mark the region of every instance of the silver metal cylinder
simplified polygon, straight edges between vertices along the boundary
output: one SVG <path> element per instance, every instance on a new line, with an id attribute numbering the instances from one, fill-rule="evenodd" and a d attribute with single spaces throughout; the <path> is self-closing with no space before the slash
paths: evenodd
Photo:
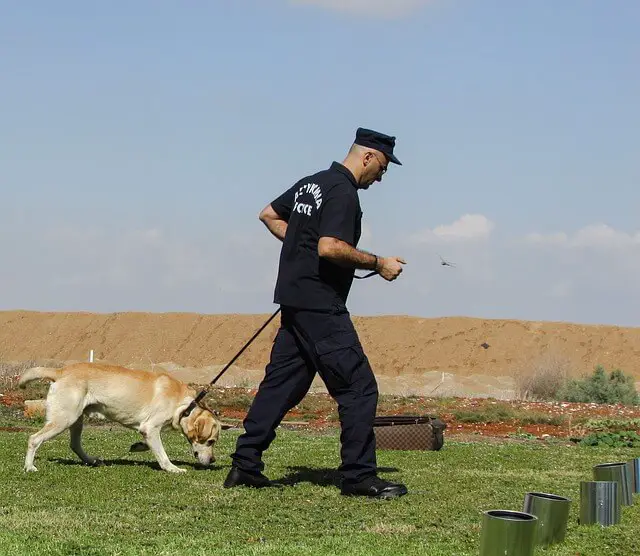
<path id="1" fill-rule="evenodd" d="M 581 481 L 580 486 L 580 514 L 579 523 L 582 525 L 589 525 L 598 524 L 602 526 L 610 526 L 620 523 L 621 505 L 619 495 L 619 487 L 617 481 Z"/>
<path id="2" fill-rule="evenodd" d="M 554 494 L 534 492 L 529 492 L 525 494 L 523 509 L 524 512 L 534 515 L 538 518 L 538 525 L 536 537 L 536 544 L 544 546 L 553 544 L 564 541 L 568 522 L 570 507 L 572 501 L 568 498 Z"/>
<path id="3" fill-rule="evenodd" d="M 536 516 L 527 513 L 508 510 L 490 510 L 483 512 L 482 528 L 480 542 L 480 556 L 533 556 L 536 544 L 536 535 L 538 520 Z"/>
<path id="4" fill-rule="evenodd" d="M 619 486 L 619 496 L 621 505 L 633 505 L 633 498 L 630 469 L 625 462 L 616 462 L 614 463 L 605 463 L 594 466 L 593 471 L 593 477 L 595 481 L 616 481 Z"/>

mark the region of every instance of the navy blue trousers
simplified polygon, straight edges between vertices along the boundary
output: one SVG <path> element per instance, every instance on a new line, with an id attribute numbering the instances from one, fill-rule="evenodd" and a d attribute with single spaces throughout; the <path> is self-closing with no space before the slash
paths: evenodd
<path id="1" fill-rule="evenodd" d="M 317 372 L 325 384 L 329 393 L 337 402 L 341 428 L 341 463 L 339 470 L 344 481 L 358 481 L 376 473 L 376 453 L 373 426 L 378 398 L 377 383 L 348 312 L 327 313 L 282 307 L 281 326 L 275 338 L 264 377 L 243 424 L 245 432 L 238 438 L 235 453 L 231 455 L 234 465 L 248 472 L 263 472 L 262 454 L 276 437 L 275 430 L 289 410 L 298 404 L 306 395 Z"/>

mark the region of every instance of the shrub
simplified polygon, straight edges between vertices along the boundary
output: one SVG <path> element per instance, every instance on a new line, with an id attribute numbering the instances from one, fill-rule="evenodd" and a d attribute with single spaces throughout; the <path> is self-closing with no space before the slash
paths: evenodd
<path id="1" fill-rule="evenodd" d="M 533 366 L 519 368 L 515 374 L 516 391 L 519 399 L 526 400 L 538 400 L 545 401 L 557 399 L 558 394 L 565 386 L 568 380 L 570 365 L 569 361 L 553 354 L 547 354 L 539 359 Z"/>
<path id="2" fill-rule="evenodd" d="M 606 446 L 614 448 L 627 447 L 640 447 L 640 436 L 634 431 L 623 431 L 619 432 L 601 432 L 593 433 L 580 440 L 579 444 L 585 446 Z"/>
<path id="3" fill-rule="evenodd" d="M 503 404 L 496 404 L 481 409 L 471 410 L 455 410 L 452 413 L 456 421 L 463 423 L 491 423 L 509 421 L 515 419 L 516 415 L 514 411 L 510 406 Z"/>
<path id="4" fill-rule="evenodd" d="M 590 403 L 636 405 L 640 403 L 640 399 L 636 390 L 633 377 L 627 376 L 620 369 L 616 369 L 607 374 L 603 366 L 598 364 L 591 376 L 586 376 L 581 379 L 571 379 L 559 393 L 558 398 L 564 401 Z"/>
<path id="5" fill-rule="evenodd" d="M 598 432 L 615 432 L 633 430 L 640 431 L 640 418 L 616 419 L 618 418 L 603 418 L 599 419 L 588 419 L 582 426 L 582 428 L 589 431 Z"/>

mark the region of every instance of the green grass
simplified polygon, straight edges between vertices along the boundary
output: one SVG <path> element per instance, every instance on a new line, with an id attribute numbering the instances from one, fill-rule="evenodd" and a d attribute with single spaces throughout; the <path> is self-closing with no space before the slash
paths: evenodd
<path id="1" fill-rule="evenodd" d="M 217 451 L 219 461 L 211 470 L 196 470 L 185 440 L 175 432 L 164 433 L 165 445 L 172 460 L 189 471 L 179 476 L 160 472 L 149 453 L 127 454 L 128 447 L 139 436 L 116 425 L 86 428 L 84 438 L 86 451 L 103 457 L 109 464 L 101 468 L 82 467 L 68 447 L 68 432 L 43 446 L 37 456 L 38 473 L 23 474 L 22 467 L 28 432 L 0 432 L 0 555 L 191 555 L 387 555 L 477 555 L 482 511 L 490 509 L 521 509 L 525 492 L 533 490 L 562 494 L 574 499 L 566 541 L 548 550 L 538 550 L 537 554 L 570 555 L 627 555 L 640 553 L 640 504 L 623 508 L 622 524 L 607 528 L 578 526 L 579 481 L 591 478 L 592 465 L 609 461 L 625 461 L 639 455 L 638 450 L 572 447 L 531 442 L 488 443 L 454 442 L 447 438 L 441 452 L 378 452 L 378 462 L 386 479 L 405 481 L 411 493 L 399 500 L 385 501 L 342 498 L 334 484 L 339 448 L 337 431 L 322 435 L 281 429 L 265 460 L 269 477 L 291 484 L 279 490 L 223 489 L 221 485 L 228 470 L 232 448 L 238 431 L 226 431 Z M 31 424 L 13 422 L 17 425 L 35 429 Z"/>

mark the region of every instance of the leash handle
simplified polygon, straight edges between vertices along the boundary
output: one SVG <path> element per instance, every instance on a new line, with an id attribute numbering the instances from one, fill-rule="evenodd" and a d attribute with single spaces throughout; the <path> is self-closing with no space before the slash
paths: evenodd
<path id="1" fill-rule="evenodd" d="M 368 278 L 374 275 L 378 274 L 378 272 L 377 271 L 373 271 L 363 276 L 359 276 L 354 273 L 354 278 L 359 279 L 363 279 Z"/>

